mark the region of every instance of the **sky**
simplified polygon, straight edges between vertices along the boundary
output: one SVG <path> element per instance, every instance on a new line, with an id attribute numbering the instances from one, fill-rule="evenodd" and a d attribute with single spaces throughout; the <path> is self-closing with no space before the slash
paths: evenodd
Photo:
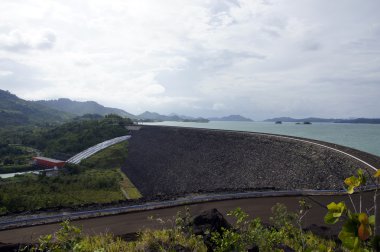
<path id="1" fill-rule="evenodd" d="M 280 116 L 344 118 L 357 117 L 380 117 L 380 0 L 159 0 L 0 0 L 0 89 L 7 90 L 26 100 L 56 99 L 63 97 L 79 101 L 94 100 L 105 106 L 121 108 L 131 113 L 139 114 L 147 110 L 166 114 L 173 113 L 204 117 L 238 114 L 258 120 Z"/>

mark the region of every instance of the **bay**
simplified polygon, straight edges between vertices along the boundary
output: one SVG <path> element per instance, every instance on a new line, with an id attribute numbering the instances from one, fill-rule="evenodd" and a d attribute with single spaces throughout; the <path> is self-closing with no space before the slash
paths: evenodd
<path id="1" fill-rule="evenodd" d="M 164 121 L 166 122 L 145 123 L 143 124 L 152 125 L 160 125 L 186 127 L 217 129 L 243 131 L 278 134 L 301 137 L 329 142 L 353 148 L 379 156 L 380 156 L 380 124 L 361 124 L 339 123 L 313 123 L 309 125 L 290 123 L 284 122 L 281 124 L 276 124 L 272 122 L 247 122 L 213 121 L 206 123 L 184 122 L 174 122 Z"/>

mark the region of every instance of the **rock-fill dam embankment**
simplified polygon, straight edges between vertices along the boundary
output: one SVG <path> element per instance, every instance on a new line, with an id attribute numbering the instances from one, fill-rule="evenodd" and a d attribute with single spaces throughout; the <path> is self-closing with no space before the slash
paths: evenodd
<path id="1" fill-rule="evenodd" d="M 336 189 L 342 189 L 344 178 L 353 175 L 358 168 L 363 168 L 373 173 L 371 169 L 358 160 L 328 148 L 310 143 L 270 135 L 241 132 L 188 128 L 157 126 L 143 126 L 139 131 L 133 131 L 129 144 L 127 164 L 123 170 L 145 197 L 154 197 L 160 195 L 175 195 L 201 192 L 255 190 L 264 189 L 292 190 L 309 189 L 327 190 Z"/>

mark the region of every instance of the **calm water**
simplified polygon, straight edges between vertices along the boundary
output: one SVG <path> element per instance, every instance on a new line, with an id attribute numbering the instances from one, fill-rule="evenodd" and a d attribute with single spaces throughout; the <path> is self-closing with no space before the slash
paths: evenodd
<path id="1" fill-rule="evenodd" d="M 285 135 L 302 137 L 325 141 L 351 147 L 357 149 L 380 156 L 380 124 L 351 124 L 329 123 L 315 123 L 308 125 L 289 123 L 276 124 L 271 122 L 222 122 L 212 121 L 208 123 L 176 122 L 145 123 L 152 125 L 163 125 L 204 128 L 233 130 L 257 132 L 270 133 Z"/>
<path id="2" fill-rule="evenodd" d="M 43 170 L 39 170 L 37 171 L 30 171 L 22 172 L 12 173 L 0 174 L 0 178 L 8 178 L 13 177 L 17 175 L 20 175 L 30 173 L 38 174 L 38 173 Z"/>

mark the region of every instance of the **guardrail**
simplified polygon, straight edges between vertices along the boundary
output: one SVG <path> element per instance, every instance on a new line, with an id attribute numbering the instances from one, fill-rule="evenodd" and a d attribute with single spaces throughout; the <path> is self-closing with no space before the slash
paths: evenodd
<path id="1" fill-rule="evenodd" d="M 77 154 L 66 161 L 67 163 L 78 164 L 84 159 L 85 159 L 98 152 L 110 146 L 127 140 L 132 136 L 128 135 L 125 135 L 127 136 L 123 136 L 104 141 L 105 142 L 100 143 L 89 148 Z"/>

